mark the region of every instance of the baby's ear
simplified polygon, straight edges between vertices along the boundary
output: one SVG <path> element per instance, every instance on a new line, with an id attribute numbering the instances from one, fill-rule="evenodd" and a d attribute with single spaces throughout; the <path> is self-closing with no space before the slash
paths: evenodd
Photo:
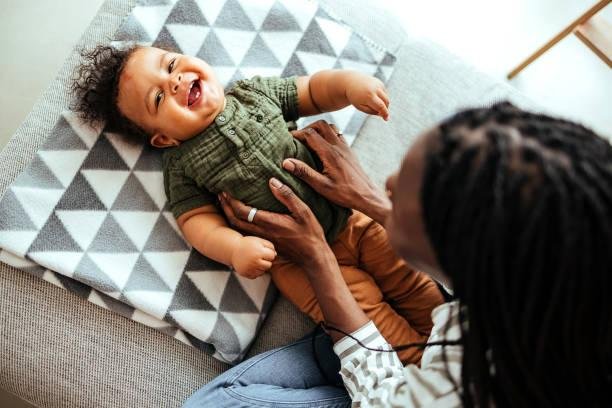
<path id="1" fill-rule="evenodd" d="M 151 137 L 150 142 L 151 145 L 158 148 L 164 148 L 177 146 L 181 143 L 179 141 L 173 138 L 172 138 L 160 133 L 156 133 Z"/>

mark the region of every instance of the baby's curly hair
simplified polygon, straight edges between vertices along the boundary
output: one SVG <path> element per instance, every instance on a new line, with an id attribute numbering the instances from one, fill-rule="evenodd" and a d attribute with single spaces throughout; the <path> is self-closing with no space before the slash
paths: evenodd
<path id="1" fill-rule="evenodd" d="M 70 90 L 73 98 L 70 108 L 78 114 L 83 120 L 92 125 L 106 122 L 106 130 L 122 133 L 128 141 L 135 143 L 148 142 L 149 138 L 146 132 L 123 114 L 118 108 L 117 101 L 119 90 L 119 80 L 129 58 L 140 46 L 134 45 L 121 49 L 108 45 L 100 44 L 91 50 L 83 49 L 80 53 L 84 61 L 76 68 Z"/>

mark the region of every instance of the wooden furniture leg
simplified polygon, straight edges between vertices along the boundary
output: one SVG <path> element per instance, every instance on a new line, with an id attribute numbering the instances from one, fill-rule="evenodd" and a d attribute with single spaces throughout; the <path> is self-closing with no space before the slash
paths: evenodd
<path id="1" fill-rule="evenodd" d="M 575 35 L 611 68 L 612 68 L 612 25 L 599 16 L 593 16 L 590 20 L 585 23 L 580 25 L 574 32 Z"/>
<path id="2" fill-rule="evenodd" d="M 562 39 L 573 32 L 577 27 L 588 20 L 599 11 L 609 4 L 611 0 L 601 0 L 575 20 L 552 39 L 535 52 L 508 74 L 507 78 L 512 79 L 520 72 L 539 57 Z"/>

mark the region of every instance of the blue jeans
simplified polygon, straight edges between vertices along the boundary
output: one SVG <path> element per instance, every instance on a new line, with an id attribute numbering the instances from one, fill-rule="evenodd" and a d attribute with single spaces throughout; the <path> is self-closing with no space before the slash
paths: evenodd
<path id="1" fill-rule="evenodd" d="M 340 367 L 338 358 L 333 351 L 333 344 L 328 334 L 320 333 L 315 336 L 314 350 L 311 335 L 293 344 L 263 353 L 241 363 L 222 374 L 198 390 L 184 403 L 183 408 L 207 407 L 274 407 L 331 408 L 350 407 L 351 401 L 338 373 Z M 320 367 L 320 369 L 315 359 L 315 351 Z"/>

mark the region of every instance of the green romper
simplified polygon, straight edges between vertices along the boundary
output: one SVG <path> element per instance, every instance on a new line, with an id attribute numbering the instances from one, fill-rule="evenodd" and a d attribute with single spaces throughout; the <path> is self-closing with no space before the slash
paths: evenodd
<path id="1" fill-rule="evenodd" d="M 296 158 L 320 170 L 320 164 L 303 144 L 292 136 L 286 122 L 298 120 L 298 104 L 296 78 L 267 78 L 255 77 L 250 80 L 239 80 L 227 94 L 225 108 L 203 132 L 175 147 L 167 149 L 163 156 L 164 184 L 170 210 L 176 218 L 187 211 L 217 202 L 217 194 L 224 191 L 248 205 L 261 209 L 287 214 L 287 210 L 272 194 L 267 183 L 271 177 L 275 177 L 290 187 L 311 209 L 322 226 L 329 243 L 333 242 L 348 220 L 350 210 L 332 203 L 317 193 L 306 184 L 282 168 L 282 161 L 287 158 Z"/>

